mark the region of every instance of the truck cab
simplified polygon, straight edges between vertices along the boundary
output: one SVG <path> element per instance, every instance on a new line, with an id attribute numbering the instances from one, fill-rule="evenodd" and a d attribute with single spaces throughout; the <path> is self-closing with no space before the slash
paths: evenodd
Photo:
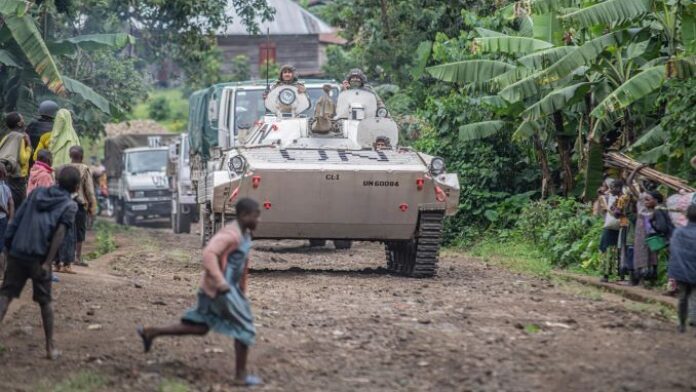
<path id="1" fill-rule="evenodd" d="M 166 173 L 168 154 L 168 147 L 153 148 L 149 147 L 136 147 L 123 150 L 122 158 L 122 175 L 114 182 L 110 182 L 110 194 L 116 198 L 115 209 L 117 223 L 129 225 L 133 225 L 138 217 L 146 218 L 153 217 L 169 217 L 171 213 L 171 193 Z"/>
<path id="2" fill-rule="evenodd" d="M 197 221 L 197 207 L 194 190 L 192 186 L 189 163 L 190 159 L 189 154 L 189 145 L 188 134 L 184 133 L 173 143 L 169 146 L 169 159 L 167 173 L 170 189 L 172 193 L 171 206 L 171 224 L 174 233 L 190 233 L 191 227 L 191 223 Z"/>

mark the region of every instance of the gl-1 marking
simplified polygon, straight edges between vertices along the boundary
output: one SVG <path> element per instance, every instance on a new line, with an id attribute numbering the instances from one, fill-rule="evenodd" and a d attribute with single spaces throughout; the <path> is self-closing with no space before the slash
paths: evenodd
<path id="1" fill-rule="evenodd" d="M 326 180 L 331 181 L 336 181 L 340 180 L 340 175 L 338 174 L 327 174 L 325 177 Z"/>
<path id="2" fill-rule="evenodd" d="M 370 187 L 399 187 L 399 182 L 397 181 L 380 181 L 367 180 L 363 181 L 363 186 Z"/>

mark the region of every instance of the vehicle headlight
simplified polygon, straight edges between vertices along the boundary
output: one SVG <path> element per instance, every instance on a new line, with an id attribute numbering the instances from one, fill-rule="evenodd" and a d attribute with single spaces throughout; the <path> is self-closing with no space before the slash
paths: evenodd
<path id="1" fill-rule="evenodd" d="M 243 171 L 246 163 L 244 158 L 242 156 L 238 155 L 230 159 L 229 163 L 228 165 L 230 170 L 240 175 Z"/>
<path id="2" fill-rule="evenodd" d="M 388 112 L 386 108 L 381 107 L 380 109 L 379 107 L 376 113 L 377 117 L 387 118 Z"/>
<path id="3" fill-rule="evenodd" d="M 282 104 L 286 105 L 290 105 L 295 101 L 296 97 L 296 95 L 294 91 L 290 89 L 283 89 L 279 94 L 279 99 Z"/>
<path id="4" fill-rule="evenodd" d="M 145 196 L 145 195 L 144 191 L 132 191 L 131 194 L 133 198 L 144 198 Z"/>
<path id="5" fill-rule="evenodd" d="M 445 160 L 439 157 L 436 157 L 431 160 L 429 170 L 431 174 L 436 175 L 442 174 L 445 170 Z"/>

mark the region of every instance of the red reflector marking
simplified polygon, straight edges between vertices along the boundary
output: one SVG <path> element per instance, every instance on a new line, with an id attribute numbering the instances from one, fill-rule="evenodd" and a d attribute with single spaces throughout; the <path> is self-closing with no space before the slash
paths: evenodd
<path id="1" fill-rule="evenodd" d="M 408 209 L 408 205 L 407 203 L 404 203 L 400 204 L 399 208 L 402 212 L 406 212 Z"/>
<path id="2" fill-rule="evenodd" d="M 267 210 L 271 209 L 272 205 L 270 201 L 265 201 L 263 205 L 266 210 L 267 208 Z"/>
<path id="3" fill-rule="evenodd" d="M 278 130 L 278 126 L 275 124 L 273 124 L 271 128 L 273 131 L 277 131 Z"/>
<path id="4" fill-rule="evenodd" d="M 424 186 L 424 179 L 422 178 L 418 178 L 416 181 L 417 189 L 420 190 L 418 191 L 423 190 Z"/>
<path id="5" fill-rule="evenodd" d="M 258 188 L 261 181 L 261 177 L 259 176 L 253 176 L 252 179 L 252 184 L 254 189 Z"/>
<path id="6" fill-rule="evenodd" d="M 444 202 L 446 200 L 447 196 L 445 192 L 438 186 L 435 186 L 436 200 L 440 202 Z"/>

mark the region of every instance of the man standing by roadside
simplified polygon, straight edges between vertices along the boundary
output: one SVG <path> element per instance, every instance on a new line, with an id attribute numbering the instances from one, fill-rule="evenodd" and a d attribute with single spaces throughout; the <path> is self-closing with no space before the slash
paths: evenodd
<path id="1" fill-rule="evenodd" d="M 71 264 L 73 257 L 75 260 L 75 264 L 79 266 L 87 266 L 82 257 L 82 246 L 86 236 L 87 222 L 88 213 L 93 218 L 96 214 L 96 208 L 97 204 L 91 170 L 87 165 L 83 163 L 84 155 L 84 151 L 82 147 L 78 146 L 71 146 L 69 152 L 71 162 L 57 169 L 57 173 L 68 167 L 74 167 L 80 174 L 80 181 L 77 193 L 76 201 L 78 205 L 78 209 L 75 218 L 74 230 L 65 245 L 66 249 L 61 249 L 61 262 L 64 262 L 62 271 L 59 264 L 55 272 L 61 272 L 72 273 Z M 65 255 L 64 251 L 72 252 L 72 245 L 74 243 L 74 254 Z"/>
<path id="2" fill-rule="evenodd" d="M 7 127 L 10 131 L 0 142 L 0 160 L 5 166 L 7 173 L 7 183 L 11 190 L 16 209 L 20 207 L 26 195 L 27 179 L 29 172 L 30 160 L 32 153 L 32 146 L 28 134 L 24 132 L 24 120 L 21 114 L 12 112 L 5 115 L 5 122 Z"/>
<path id="3" fill-rule="evenodd" d="M 40 139 L 44 134 L 52 131 L 54 123 L 54 119 L 59 108 L 55 101 L 47 100 L 40 103 L 38 109 L 39 119 L 31 122 L 27 127 L 26 131 L 29 136 L 32 148 L 36 148 L 39 144 Z M 32 158 L 31 165 L 33 165 L 34 161 Z"/>
<path id="4" fill-rule="evenodd" d="M 27 280 L 31 279 L 33 286 L 33 298 L 40 306 L 45 337 L 47 358 L 54 359 L 60 354 L 55 349 L 53 339 L 53 313 L 51 293 L 51 262 L 55 257 L 62 242 L 68 227 L 73 224 L 77 207 L 70 195 L 76 191 L 80 182 L 80 174 L 74 167 L 64 168 L 58 176 L 58 186 L 35 189 L 18 211 L 9 226 L 5 238 L 5 245 L 8 249 L 8 260 L 5 278 L 0 289 L 0 322 L 4 319 L 10 303 L 14 298 L 18 298 Z"/>

